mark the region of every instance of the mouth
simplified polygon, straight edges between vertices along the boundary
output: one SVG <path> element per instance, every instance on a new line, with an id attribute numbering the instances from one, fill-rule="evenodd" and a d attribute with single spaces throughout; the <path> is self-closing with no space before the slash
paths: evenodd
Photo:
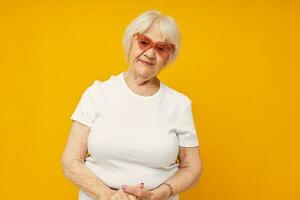
<path id="1" fill-rule="evenodd" d="M 140 59 L 138 60 L 145 65 L 149 65 L 150 66 L 154 65 L 154 63 L 145 61 Z"/>

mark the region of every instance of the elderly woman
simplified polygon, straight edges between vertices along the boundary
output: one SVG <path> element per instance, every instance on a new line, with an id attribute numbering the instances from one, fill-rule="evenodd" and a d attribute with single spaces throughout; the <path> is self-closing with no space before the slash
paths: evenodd
<path id="1" fill-rule="evenodd" d="M 112 76 L 107 80 L 103 81 L 95 80 L 84 92 L 71 118 L 73 122 L 67 144 L 61 159 L 65 176 L 80 188 L 79 195 L 79 200 L 106 199 L 138 200 L 179 200 L 179 193 L 186 190 L 198 182 L 202 170 L 198 147 L 199 145 L 192 114 L 191 100 L 185 95 L 171 88 L 160 81 L 157 76 L 164 67 L 175 59 L 179 49 L 179 32 L 175 22 L 171 17 L 163 15 L 158 11 L 150 10 L 137 17 L 126 29 L 123 40 L 123 45 L 129 66 L 127 71 Z"/>

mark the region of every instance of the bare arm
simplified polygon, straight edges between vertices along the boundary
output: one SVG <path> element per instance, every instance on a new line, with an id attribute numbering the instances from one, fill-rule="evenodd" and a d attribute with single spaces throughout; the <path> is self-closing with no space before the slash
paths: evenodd
<path id="1" fill-rule="evenodd" d="M 74 121 L 71 127 L 70 135 L 69 136 L 66 147 L 61 158 L 61 161 L 63 169 L 64 175 L 71 181 L 94 199 L 102 199 L 108 195 L 113 191 L 100 179 L 89 169 L 84 165 L 84 161 L 86 157 L 87 153 L 87 140 L 90 129 L 89 127 L 82 124 L 78 122 Z"/>
<path id="2" fill-rule="evenodd" d="M 179 149 L 179 153 L 178 158 L 180 162 L 179 170 L 169 179 L 166 182 L 172 186 L 173 190 L 173 195 L 175 195 L 192 187 L 197 184 L 202 173 L 202 167 L 198 149 L 198 147 L 180 147 Z M 154 194 L 153 197 L 159 197 L 156 199 L 165 199 L 167 194 L 169 193 L 169 187 L 164 184 L 153 190 Z"/>

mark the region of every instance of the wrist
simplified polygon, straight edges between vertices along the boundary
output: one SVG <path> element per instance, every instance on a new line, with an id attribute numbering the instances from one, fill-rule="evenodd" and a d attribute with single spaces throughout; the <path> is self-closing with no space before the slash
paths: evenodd
<path id="1" fill-rule="evenodd" d="M 164 185 L 164 186 L 168 187 L 169 191 L 168 196 L 168 198 L 173 195 L 174 195 L 173 188 L 169 183 L 165 182 Z"/>
<path id="2" fill-rule="evenodd" d="M 101 200 L 99 199 L 103 200 L 101 199 L 106 199 L 111 196 L 112 196 L 115 191 L 109 188 L 106 188 L 104 189 L 99 192 L 97 197 L 99 197 L 96 199 Z"/>
<path id="3" fill-rule="evenodd" d="M 154 195 L 153 193 L 153 197 L 155 197 L 155 199 L 164 200 L 169 198 L 171 190 L 170 192 L 170 189 L 167 185 L 163 184 L 154 190 L 153 191 Z"/>

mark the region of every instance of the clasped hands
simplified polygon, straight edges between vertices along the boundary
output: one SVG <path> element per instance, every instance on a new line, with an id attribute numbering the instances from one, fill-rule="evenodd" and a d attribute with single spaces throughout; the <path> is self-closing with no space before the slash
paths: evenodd
<path id="1" fill-rule="evenodd" d="M 153 196 L 153 192 L 152 192 L 149 190 L 144 188 L 144 184 L 142 183 L 141 183 L 134 186 L 128 186 L 124 185 L 121 187 L 123 188 L 116 191 L 112 191 L 112 192 L 108 197 L 107 199 L 112 200 L 154 200 Z"/>

